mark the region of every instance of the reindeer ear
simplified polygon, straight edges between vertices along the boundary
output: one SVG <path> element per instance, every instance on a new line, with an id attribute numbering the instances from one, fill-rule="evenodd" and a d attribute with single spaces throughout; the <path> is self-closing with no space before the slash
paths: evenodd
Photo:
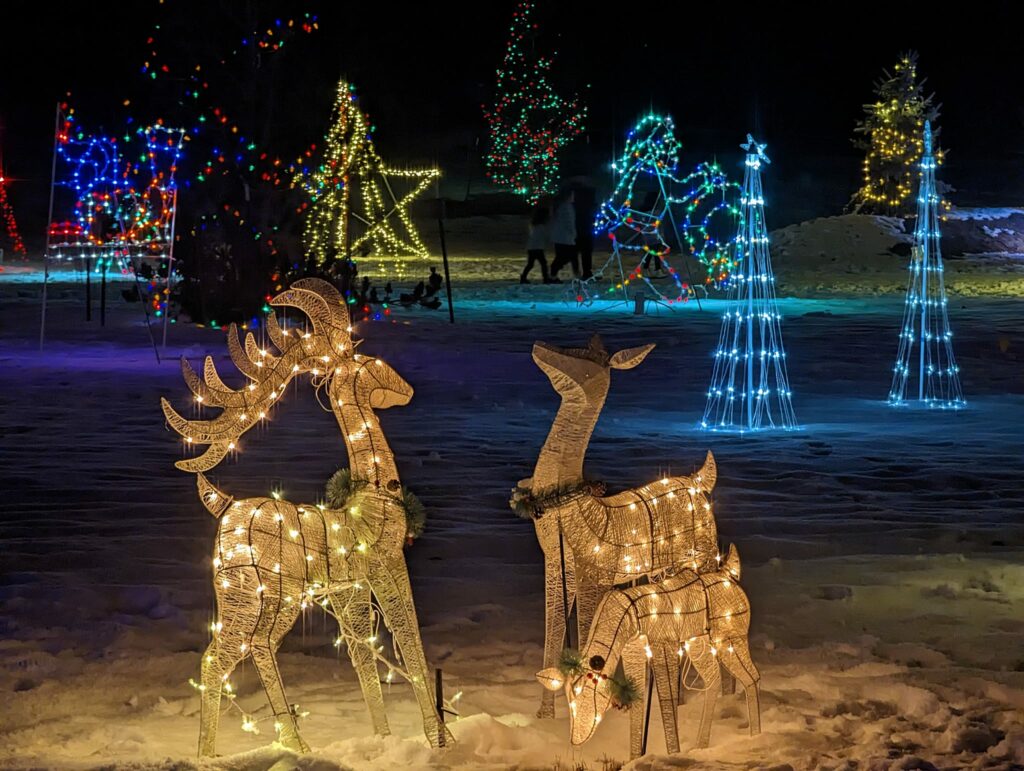
<path id="1" fill-rule="evenodd" d="M 711 492 L 716 484 L 717 478 L 717 464 L 711 451 L 708 451 L 705 462 L 701 469 L 697 472 L 695 479 L 698 488 L 705 492 Z"/>
<path id="2" fill-rule="evenodd" d="M 641 363 L 648 354 L 655 346 L 655 344 L 647 344 L 647 345 L 631 348 L 621 350 L 611 356 L 609 364 L 612 368 L 619 369 L 630 369 L 635 367 Z"/>
<path id="3" fill-rule="evenodd" d="M 551 667 L 543 670 L 535 674 L 538 681 L 549 691 L 558 691 L 564 684 L 564 677 L 557 668 Z"/>

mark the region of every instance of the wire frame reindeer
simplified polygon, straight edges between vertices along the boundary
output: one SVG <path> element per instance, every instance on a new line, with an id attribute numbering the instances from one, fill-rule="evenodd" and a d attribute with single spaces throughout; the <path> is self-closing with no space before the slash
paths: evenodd
<path id="1" fill-rule="evenodd" d="M 250 382 L 237 390 L 225 385 L 207 356 L 202 380 L 183 359 L 183 375 L 198 404 L 224 410 L 213 420 L 183 419 L 164 398 L 161 403 L 168 423 L 190 445 L 208 445 L 203 454 L 175 463 L 180 469 L 196 473 L 201 501 L 219 523 L 213 559 L 217 617 L 212 626 L 214 636 L 202 660 L 200 757 L 214 754 L 221 699 L 230 672 L 245 658 L 252 659 L 271 705 L 280 742 L 294 751 L 308 751 L 286 697 L 275 654 L 281 642 L 305 608 L 318 604 L 338 619 L 376 734 L 389 734 L 379 675 L 374 600 L 401 653 L 405 668 L 421 710 L 425 734 L 434 747 L 452 739 L 439 724 L 403 551 L 407 533 L 398 471 L 374 411 L 409 403 L 414 389 L 384 361 L 355 353 L 347 307 L 335 287 L 319 279 L 302 279 L 271 301 L 272 306 L 298 308 L 308 316 L 311 329 L 303 334 L 280 328 L 273 312 L 267 318 L 267 331 L 278 353 L 259 348 L 251 332 L 240 345 L 235 327 L 228 331 L 230 358 Z M 235 499 L 213 486 L 203 474 L 237 449 L 241 435 L 265 419 L 291 379 L 303 374 L 311 374 L 314 386 L 325 389 L 344 438 L 355 493 L 343 510 L 264 497 Z"/>
<path id="2" fill-rule="evenodd" d="M 563 657 L 562 668 L 548 668 L 537 674 L 538 679 L 551 693 L 564 687 L 570 709 L 570 732 L 573 745 L 583 744 L 592 736 L 608 708 L 616 704 L 617 691 L 621 688 L 614 676 L 621 658 L 626 678 L 643 697 L 646 684 L 646 663 L 652 666 L 669 754 L 680 751 L 676 713 L 680 667 L 684 661 L 691 663 L 703 679 L 704 701 L 696 746 L 708 747 L 715 705 L 720 689 L 722 665 L 745 687 L 750 735 L 760 734 L 758 681 L 761 677 L 750 656 L 748 641 L 750 605 L 738 582 L 740 566 L 737 550 L 732 546 L 721 570 L 700 574 L 687 569 L 656 582 L 608 592 L 599 605 L 589 637 L 577 660 Z M 630 741 L 631 759 L 641 756 L 643 714 L 641 697 L 630 711 Z"/>
<path id="3" fill-rule="evenodd" d="M 710 451 L 702 468 L 692 476 L 672 476 L 607 497 L 600 497 L 601 488 L 583 480 L 584 454 L 608 393 L 611 369 L 630 369 L 641 363 L 654 346 L 650 344 L 609 354 L 596 334 L 586 348 L 561 348 L 540 342 L 533 346 L 533 358 L 561 398 L 561 405 L 537 461 L 532 478 L 520 482 L 511 504 L 523 506 L 534 522 L 545 563 L 545 626 L 544 667 L 554 667 L 565 640 L 566 618 L 575 599 L 579 640 L 585 640 L 597 602 L 609 587 L 683 567 L 699 572 L 718 568 L 717 528 L 707 494 L 713 489 L 718 471 Z M 538 717 L 554 717 L 554 694 L 545 690 Z"/>

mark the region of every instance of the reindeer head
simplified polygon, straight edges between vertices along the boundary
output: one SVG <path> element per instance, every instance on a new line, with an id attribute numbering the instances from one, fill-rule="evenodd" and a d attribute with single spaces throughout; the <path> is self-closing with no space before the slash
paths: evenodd
<path id="1" fill-rule="evenodd" d="M 358 404 L 365 404 L 374 410 L 385 409 L 395 406 L 403 406 L 409 403 L 413 395 L 413 388 L 387 363 L 377 358 L 356 354 L 349 360 L 339 362 L 334 374 L 332 384 L 332 398 L 343 400 L 347 398 Z"/>
<path id="2" fill-rule="evenodd" d="M 537 679 L 547 690 L 554 691 L 564 688 L 569 706 L 570 718 L 570 738 L 573 745 L 583 744 L 592 737 L 604 714 L 615 703 L 614 692 L 616 684 L 609 675 L 604 673 L 605 661 L 601 656 L 594 656 L 588 661 L 582 662 L 572 671 L 564 671 L 555 667 L 545 669 L 535 675 Z"/>
<path id="3" fill-rule="evenodd" d="M 630 369 L 638 365 L 655 346 L 651 344 L 622 350 L 614 354 L 607 353 L 599 335 L 594 334 L 586 348 L 562 348 L 541 342 L 535 343 L 532 356 L 536 364 L 548 377 L 554 388 L 563 398 L 585 398 L 589 404 L 602 404 L 609 388 L 611 369 Z"/>
<path id="4" fill-rule="evenodd" d="M 188 420 L 179 415 L 165 399 L 160 400 L 168 422 L 189 444 L 210 445 L 201 456 L 175 463 L 179 469 L 194 472 L 208 471 L 235 448 L 240 436 L 265 418 L 287 384 L 297 375 L 309 374 L 333 385 L 356 371 L 365 373 L 351 393 L 358 403 L 374 409 L 408 403 L 413 390 L 393 369 L 378 360 L 354 354 L 349 315 L 343 298 L 333 286 L 321 279 L 302 279 L 270 301 L 274 307 L 293 307 L 305 312 L 312 326 L 305 332 L 281 329 L 273 313 L 267 317 L 267 332 L 279 355 L 261 348 L 250 332 L 241 346 L 234 324 L 228 331 L 228 346 L 233 362 L 251 382 L 236 391 L 221 381 L 210 356 L 206 359 L 201 380 L 183 358 L 182 367 L 185 379 L 200 405 L 222 408 L 222 414 L 211 420 Z"/>

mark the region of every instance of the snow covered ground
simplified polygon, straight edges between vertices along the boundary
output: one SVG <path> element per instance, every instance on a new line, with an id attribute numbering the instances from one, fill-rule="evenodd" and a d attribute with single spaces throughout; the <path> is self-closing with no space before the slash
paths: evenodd
<path id="1" fill-rule="evenodd" d="M 562 702 L 556 721 L 537 721 L 543 616 L 540 553 L 530 524 L 517 518 L 506 505 L 510 488 L 529 473 L 557 406 L 555 393 L 528 356 L 533 340 L 577 344 L 597 330 L 611 349 L 655 341 L 657 348 L 637 370 L 617 372 L 588 456 L 588 471 L 616 490 L 670 471 L 689 472 L 713 449 L 720 466 L 714 504 L 722 539 L 738 544 L 753 610 L 752 652 L 762 674 L 763 735 L 749 738 L 741 695 L 722 697 L 709 749 L 692 748 L 701 698 L 693 693 L 679 712 L 683 754 L 668 758 L 656 716 L 648 755 L 630 768 L 815 769 L 1019 768 L 1024 766 L 1024 510 L 1021 470 L 1024 390 L 1021 273 L 964 260 L 949 266 L 950 310 L 969 408 L 956 414 L 895 411 L 884 406 L 901 314 L 904 259 L 886 252 L 891 234 L 856 217 L 776 233 L 785 337 L 800 432 L 742 438 L 698 433 L 722 304 L 716 300 L 637 318 L 627 309 L 576 309 L 563 303 L 562 288 L 510 283 L 519 260 L 519 225 L 478 223 L 488 246 L 472 246 L 474 222 L 451 223 L 457 325 L 441 311 L 398 311 L 395 324 L 360 324 L 365 350 L 386 358 L 417 390 L 410 405 L 380 414 L 403 479 L 428 507 L 427 533 L 407 552 L 428 660 L 444 669 L 447 692 L 463 691 L 454 749 L 428 750 L 409 688 L 396 683 L 384 695 L 395 737 L 373 738 L 351 666 L 338 656 L 328 620 L 311 612 L 293 632 L 280 658 L 289 698 L 311 712 L 301 725 L 314 754 L 300 759 L 270 745 L 272 729 L 247 734 L 234 711 L 222 718 L 218 759 L 202 767 L 227 769 L 612 768 L 629 757 L 625 714 L 610 714 L 591 744 L 572 748 Z M 0 444 L 4 486 L 0 538 L 0 768 L 188 768 L 194 766 L 199 702 L 187 679 L 196 675 L 212 612 L 209 559 L 215 524 L 196 499 L 192 477 L 173 468 L 181 444 L 164 425 L 157 400 L 164 394 L 182 406 L 187 393 L 175 359 L 213 353 L 223 374 L 232 372 L 220 330 L 172 326 L 166 360 L 157 364 L 138 310 L 113 293 L 107 327 L 82 323 L 81 287 L 67 282 L 52 286 L 46 348 L 38 351 L 39 285 L 0 272 Z M 345 457 L 336 426 L 303 382 L 292 388 L 264 435 L 248 438 L 241 458 L 215 470 L 217 483 L 235 495 L 261 495 L 279 480 L 291 499 L 313 499 Z M 261 718 L 269 713 L 253 670 L 246 664 L 233 676 L 241 707 Z"/>

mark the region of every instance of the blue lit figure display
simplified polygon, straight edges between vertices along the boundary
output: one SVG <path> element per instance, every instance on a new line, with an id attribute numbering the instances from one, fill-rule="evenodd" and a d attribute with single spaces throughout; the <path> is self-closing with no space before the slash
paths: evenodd
<path id="1" fill-rule="evenodd" d="M 748 134 L 746 143 L 740 146 L 746 151 L 744 183 L 740 203 L 740 222 L 735 244 L 736 256 L 718 346 L 714 353 L 714 368 L 701 428 L 715 431 L 755 431 L 773 428 L 794 429 L 798 427 L 792 405 L 781 328 L 781 317 L 777 308 L 767 229 L 765 223 L 761 168 L 770 162 L 764 151 L 767 145 L 758 143 Z"/>
<path id="2" fill-rule="evenodd" d="M 940 245 L 939 214 L 940 199 L 935 186 L 935 161 L 930 121 L 924 125 L 924 151 L 922 155 L 917 215 L 903 322 L 899 336 L 899 346 L 892 384 L 888 397 L 889 405 L 898 406 L 910 404 L 914 397 L 907 398 L 907 392 L 912 370 L 917 369 L 917 402 L 930 408 L 957 409 L 965 405 L 959 377 L 959 368 L 954 358 Z"/>
<path id="3" fill-rule="evenodd" d="M 728 179 L 717 164 L 702 163 L 688 176 L 679 176 L 679 144 L 671 117 L 649 114 L 641 119 L 628 134 L 622 156 L 611 168 L 618 178 L 614 190 L 598 211 L 593 228 L 595 236 L 607 238 L 613 251 L 607 262 L 596 270 L 593 278 L 574 282 L 570 290 L 578 304 L 589 304 L 599 297 L 628 299 L 627 287 L 642 281 L 651 291 L 653 299 L 670 305 L 686 301 L 696 293 L 691 281 L 685 281 L 668 259 L 672 249 L 669 236 L 683 250 L 701 262 L 707 270 L 701 287 L 727 284 L 731 267 L 728 238 L 723 239 L 721 231 L 729 232 L 737 210 L 735 202 L 740 187 Z M 623 268 L 623 257 L 638 259 L 636 266 Z M 683 269 L 689 279 L 689 265 Z"/>

